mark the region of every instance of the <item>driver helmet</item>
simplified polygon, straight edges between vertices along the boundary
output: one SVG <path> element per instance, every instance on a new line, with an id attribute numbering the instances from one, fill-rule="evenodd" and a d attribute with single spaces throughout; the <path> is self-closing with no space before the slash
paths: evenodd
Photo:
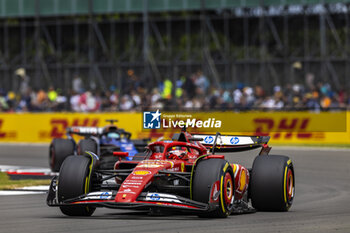
<path id="1" fill-rule="evenodd" d="M 108 138 L 119 139 L 120 137 L 120 135 L 118 133 L 114 132 L 109 132 L 107 135 Z"/>
<path id="2" fill-rule="evenodd" d="M 181 158 L 181 156 L 182 158 L 185 154 L 186 156 L 188 151 L 186 147 L 176 146 L 175 146 L 170 149 L 168 154 L 170 155 L 168 156 L 172 155 L 176 155 L 176 156 Z"/>

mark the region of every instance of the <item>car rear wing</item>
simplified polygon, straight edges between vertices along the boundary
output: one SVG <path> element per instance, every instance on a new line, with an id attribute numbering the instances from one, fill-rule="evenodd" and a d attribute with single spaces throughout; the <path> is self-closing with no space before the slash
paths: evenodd
<path id="1" fill-rule="evenodd" d="M 77 135 L 86 137 L 91 136 L 98 136 L 102 135 L 107 132 L 114 132 L 127 138 L 128 139 L 130 139 L 131 135 L 131 133 L 126 131 L 123 129 L 113 128 L 113 131 L 104 131 L 106 130 L 105 127 L 89 127 L 79 126 L 75 126 L 73 127 L 69 127 L 66 129 L 67 135 L 75 134 Z"/>
<path id="2" fill-rule="evenodd" d="M 87 127 L 76 126 L 72 127 L 68 127 L 66 130 L 67 134 L 74 134 L 82 136 L 99 135 L 101 135 L 103 132 L 103 128 L 99 127 Z"/>
<path id="3" fill-rule="evenodd" d="M 235 152 L 248 150 L 257 148 L 262 147 L 268 143 L 270 136 L 248 136 L 226 135 L 222 135 L 218 132 L 216 135 L 212 134 L 193 134 L 189 141 L 200 141 L 201 144 L 207 148 L 212 150 L 212 152 Z"/>
<path id="4" fill-rule="evenodd" d="M 69 134 L 76 134 L 82 136 L 98 135 L 102 135 L 104 131 L 105 128 L 103 127 L 96 127 L 78 126 L 75 126 L 71 127 L 67 127 L 66 129 L 66 133 Z M 116 132 L 121 134 L 123 133 L 132 135 L 130 133 L 123 130 L 124 129 L 119 129 L 113 124 L 116 122 L 118 122 L 118 120 L 114 119 L 108 119 L 105 121 L 111 123 L 111 127 L 115 128 Z"/>

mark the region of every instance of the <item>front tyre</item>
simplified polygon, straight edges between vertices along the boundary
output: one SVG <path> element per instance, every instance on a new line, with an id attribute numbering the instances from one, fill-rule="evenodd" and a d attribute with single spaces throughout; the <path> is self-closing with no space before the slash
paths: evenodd
<path id="1" fill-rule="evenodd" d="M 52 141 L 49 148 L 49 163 L 50 167 L 53 172 L 57 172 L 59 171 L 62 164 L 66 157 L 67 157 L 74 154 L 74 148 L 75 146 L 73 141 L 69 139 L 64 139 L 56 138 L 52 140 Z"/>
<path id="2" fill-rule="evenodd" d="M 212 201 L 217 201 L 218 205 L 216 209 L 208 213 L 202 214 L 198 216 L 202 217 L 210 217 L 225 218 L 231 213 L 233 205 L 234 197 L 234 177 L 233 173 L 232 168 L 228 162 L 222 159 L 207 159 L 199 162 L 195 169 L 193 177 L 192 186 L 192 199 L 199 202 L 208 203 Z M 215 194 L 219 194 L 218 196 Z"/>
<path id="3" fill-rule="evenodd" d="M 91 184 L 90 183 L 91 173 L 90 168 L 91 160 L 84 156 L 70 156 L 65 159 L 62 165 L 60 170 L 60 174 L 58 178 L 58 201 L 61 202 L 73 198 L 77 197 L 90 191 Z M 60 208 L 62 213 L 69 216 L 91 216 L 95 210 L 95 208 L 88 206 L 82 206 L 61 206 Z"/>
<path id="4" fill-rule="evenodd" d="M 97 147 L 98 147 L 96 142 L 93 139 L 89 138 L 87 139 L 83 139 L 79 141 L 78 146 L 78 153 L 79 155 L 83 155 L 88 151 L 92 152 L 97 155 L 98 154 Z"/>
<path id="5" fill-rule="evenodd" d="M 251 174 L 250 188 L 252 204 L 254 208 L 260 211 L 288 211 L 291 206 L 292 205 L 295 193 L 295 183 L 294 170 L 292 162 L 288 157 L 277 155 L 265 155 L 263 156 L 257 156 L 254 161 Z"/>

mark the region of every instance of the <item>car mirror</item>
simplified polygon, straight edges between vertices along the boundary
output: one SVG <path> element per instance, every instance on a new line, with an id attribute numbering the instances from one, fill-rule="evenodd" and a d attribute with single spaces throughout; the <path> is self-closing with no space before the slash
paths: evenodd
<path id="1" fill-rule="evenodd" d="M 113 152 L 114 157 L 115 156 L 122 157 L 128 157 L 129 155 L 129 153 L 127 152 L 123 152 L 117 151 L 119 152 Z"/>

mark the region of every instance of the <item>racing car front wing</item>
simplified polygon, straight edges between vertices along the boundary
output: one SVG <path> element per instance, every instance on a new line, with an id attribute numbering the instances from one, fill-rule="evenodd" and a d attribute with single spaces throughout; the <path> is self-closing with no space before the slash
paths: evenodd
<path id="1" fill-rule="evenodd" d="M 136 201 L 132 202 L 116 202 L 115 197 L 118 191 L 104 191 L 92 192 L 78 196 L 78 197 L 69 199 L 62 201 L 58 201 L 57 194 L 57 189 L 55 177 L 51 183 L 47 199 L 47 205 L 59 207 L 60 206 L 76 206 L 81 205 L 85 206 L 102 207 L 112 208 L 119 209 L 125 209 L 148 210 L 156 208 L 161 209 L 166 209 L 174 211 L 197 213 L 202 212 L 209 212 L 217 208 L 215 203 L 210 203 L 208 204 L 195 201 L 181 196 L 170 194 L 165 193 L 149 192 L 142 192 L 138 197 Z"/>

